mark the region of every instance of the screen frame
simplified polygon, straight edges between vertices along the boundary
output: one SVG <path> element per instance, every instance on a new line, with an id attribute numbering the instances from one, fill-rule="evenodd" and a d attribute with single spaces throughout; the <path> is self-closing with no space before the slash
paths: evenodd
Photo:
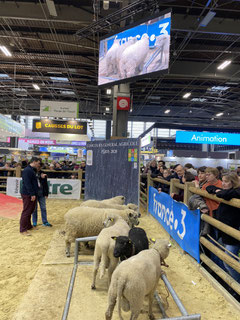
<path id="1" fill-rule="evenodd" d="M 103 88 L 109 88 L 115 85 L 117 85 L 123 83 L 135 82 L 142 79 L 147 79 L 149 75 L 154 78 L 159 75 L 169 73 L 169 67 L 168 69 L 162 70 L 157 71 L 140 75 L 135 76 L 106 83 L 98 85 L 97 83 L 98 88 L 102 89 Z M 171 13 L 171 23 L 172 21 L 172 9 L 170 8 L 151 15 L 147 17 L 143 18 L 138 21 L 121 28 L 119 28 L 117 32 L 113 32 L 109 33 L 106 35 L 101 37 L 100 40 L 101 41 L 110 37 L 114 35 L 116 35 L 126 30 L 128 30 L 135 27 L 140 25 L 143 23 L 148 21 L 162 16 L 168 13 Z M 98 57 L 98 73 L 99 71 L 99 55 Z M 170 60 L 170 47 L 169 48 L 169 62 Z M 171 47 L 171 35 L 170 37 L 170 45 Z M 100 47 L 100 43 L 99 41 L 99 45 Z"/>

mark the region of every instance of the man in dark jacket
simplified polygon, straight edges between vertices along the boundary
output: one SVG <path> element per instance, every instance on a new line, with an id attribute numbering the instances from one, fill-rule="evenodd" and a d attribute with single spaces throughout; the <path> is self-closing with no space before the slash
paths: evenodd
<path id="1" fill-rule="evenodd" d="M 35 209 L 32 216 L 33 227 L 37 227 L 37 220 L 38 216 L 37 215 L 38 203 L 39 201 L 43 226 L 52 227 L 52 225 L 48 222 L 47 218 L 46 203 L 46 197 L 47 199 L 49 193 L 49 189 L 47 179 L 47 175 L 43 173 L 41 169 L 43 165 L 44 164 L 40 163 L 37 166 L 37 172 L 36 174 L 38 182 L 39 189 L 38 190 L 37 200 Z"/>
<path id="2" fill-rule="evenodd" d="M 23 209 L 20 220 L 20 233 L 27 236 L 32 235 L 27 231 L 31 229 L 32 229 L 31 219 L 31 215 L 33 212 L 35 208 L 36 204 L 36 200 L 38 192 L 38 184 L 36 174 L 36 168 L 39 163 L 40 163 L 40 159 L 34 156 L 31 160 L 29 165 L 23 170 L 22 177 L 22 187 L 21 194 L 23 201 Z"/>

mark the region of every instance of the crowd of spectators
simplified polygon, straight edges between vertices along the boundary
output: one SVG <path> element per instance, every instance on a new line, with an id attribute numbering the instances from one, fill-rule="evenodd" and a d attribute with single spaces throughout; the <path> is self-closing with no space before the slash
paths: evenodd
<path id="1" fill-rule="evenodd" d="M 72 161 L 68 161 L 66 160 L 57 162 L 59 161 L 52 160 L 51 162 L 47 162 L 43 163 L 42 170 L 46 170 L 48 178 L 54 178 L 73 179 L 77 179 L 78 177 L 78 172 L 77 172 L 79 169 L 85 170 L 85 165 L 86 165 L 85 161 L 82 161 L 80 165 Z M 18 162 L 13 160 L 6 162 L 4 162 L 3 157 L 0 157 L 0 176 L 13 176 L 14 174 L 12 169 L 14 169 L 19 166 L 22 170 L 23 169 L 27 167 L 29 163 L 28 159 L 23 160 Z M 84 180 L 84 175 L 85 173 L 83 171 L 83 177 L 82 177 Z M 76 171 L 76 172 L 69 172 L 67 171 Z"/>
<path id="2" fill-rule="evenodd" d="M 216 196 L 225 200 L 230 200 L 234 198 L 240 199 L 240 167 L 235 171 L 224 170 L 221 166 L 215 168 L 203 166 L 195 169 L 192 164 L 188 163 L 183 166 L 179 164 L 176 165 L 167 169 L 163 160 L 159 161 L 158 163 L 153 159 L 142 171 L 143 183 L 145 186 L 147 173 L 148 175 L 149 172 L 152 178 L 160 178 L 163 180 L 169 181 L 173 178 L 178 179 L 181 184 L 188 182 L 193 182 L 195 187 L 206 191 L 210 194 L 215 194 Z M 240 230 L 240 208 L 234 207 L 230 205 L 223 203 L 195 194 L 190 197 L 188 205 L 190 210 L 200 209 L 201 213 L 207 214 L 214 218 L 231 227 Z M 222 232 L 203 221 L 201 221 L 201 236 L 209 236 L 224 247 L 228 255 L 234 254 L 236 259 L 239 261 L 238 254 L 240 254 L 240 245 L 239 241 L 227 234 Z M 221 260 L 212 253 L 208 253 L 212 260 L 223 269 L 223 270 L 231 275 L 233 279 L 240 283 L 240 274 L 232 268 L 225 262 Z M 164 192 L 169 194 L 175 201 L 183 201 L 183 194 L 184 190 L 180 189 L 178 194 L 170 193 L 169 185 L 167 185 L 161 182 L 154 181 L 154 187 L 157 188 L 159 193 Z"/>

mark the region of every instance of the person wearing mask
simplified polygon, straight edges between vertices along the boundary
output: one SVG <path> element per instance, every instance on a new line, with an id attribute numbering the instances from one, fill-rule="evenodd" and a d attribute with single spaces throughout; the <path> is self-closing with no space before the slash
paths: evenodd
<path id="1" fill-rule="evenodd" d="M 36 168 L 37 170 L 36 177 L 37 175 L 38 187 L 38 192 L 36 204 L 35 209 L 32 215 L 33 228 L 37 226 L 37 221 L 38 217 L 37 212 L 38 208 L 38 204 L 39 202 L 41 212 L 42 224 L 47 227 L 52 227 L 52 224 L 49 223 L 47 219 L 46 202 L 46 197 L 47 199 L 49 193 L 49 189 L 47 179 L 47 175 L 42 172 L 41 169 L 43 164 L 39 162 Z"/>
<path id="2" fill-rule="evenodd" d="M 234 198 L 240 199 L 240 185 L 239 181 L 238 176 L 235 172 L 232 172 L 222 175 L 222 190 L 216 186 L 210 186 L 205 189 L 210 193 L 214 194 L 218 197 L 228 201 Z M 224 203 L 221 203 L 215 212 L 215 216 L 218 220 L 227 225 L 235 229 L 240 230 L 240 209 Z M 240 249 L 240 242 L 236 239 L 218 229 L 218 242 L 223 245 L 225 249 L 237 256 Z M 239 273 L 228 265 L 227 263 L 223 261 L 224 266 L 227 271 L 232 277 L 235 280 L 240 284 L 240 273 Z M 229 254 L 226 250 L 225 253 Z"/>
<path id="3" fill-rule="evenodd" d="M 38 192 L 38 183 L 36 175 L 36 168 L 40 163 L 40 159 L 34 156 L 31 160 L 29 165 L 23 170 L 22 177 L 22 184 L 21 195 L 23 202 L 23 210 L 21 214 L 20 223 L 20 233 L 25 236 L 30 236 L 31 234 L 27 231 L 31 229 L 32 229 L 31 218 L 31 216 L 35 208 L 36 204 L 36 200 Z"/>

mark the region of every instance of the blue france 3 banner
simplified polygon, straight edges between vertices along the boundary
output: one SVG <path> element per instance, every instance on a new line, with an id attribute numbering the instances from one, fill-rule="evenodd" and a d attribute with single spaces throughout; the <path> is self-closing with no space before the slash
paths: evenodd
<path id="1" fill-rule="evenodd" d="M 161 192 L 160 195 L 155 188 L 151 187 L 149 189 L 149 201 L 148 210 L 151 215 L 158 220 L 158 221 L 175 241 L 179 244 L 182 249 L 188 253 L 193 257 L 200 263 L 199 241 L 200 223 L 200 213 L 199 209 L 194 211 L 189 210 L 187 206 L 183 203 L 177 202 L 171 198 L 168 194 Z"/>

